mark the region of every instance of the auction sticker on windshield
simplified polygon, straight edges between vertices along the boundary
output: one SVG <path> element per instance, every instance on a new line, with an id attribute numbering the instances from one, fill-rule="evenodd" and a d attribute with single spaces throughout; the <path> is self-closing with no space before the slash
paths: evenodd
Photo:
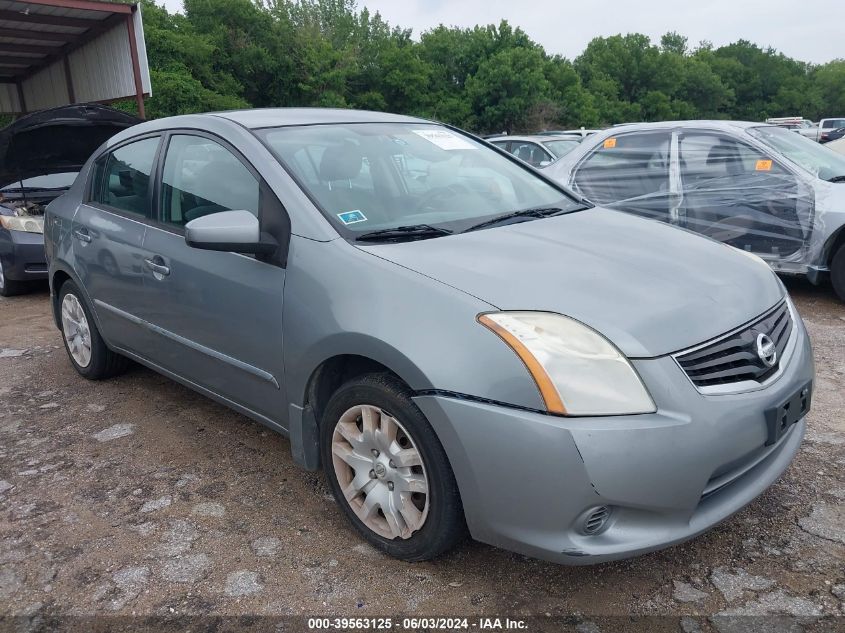
<path id="1" fill-rule="evenodd" d="M 412 131 L 419 136 L 433 143 L 442 149 L 449 150 L 477 149 L 473 144 L 472 144 L 458 135 L 447 130 L 439 129 L 419 129 Z"/>

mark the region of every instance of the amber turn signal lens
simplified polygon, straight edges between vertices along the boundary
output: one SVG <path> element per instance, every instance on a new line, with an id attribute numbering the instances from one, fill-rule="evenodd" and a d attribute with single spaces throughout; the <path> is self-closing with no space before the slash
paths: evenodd
<path id="1" fill-rule="evenodd" d="M 548 412 L 566 415 L 566 409 L 549 375 L 523 343 L 515 336 L 488 316 L 483 314 L 478 316 L 478 321 L 496 334 L 515 352 L 525 365 L 535 382 L 543 399 Z"/>

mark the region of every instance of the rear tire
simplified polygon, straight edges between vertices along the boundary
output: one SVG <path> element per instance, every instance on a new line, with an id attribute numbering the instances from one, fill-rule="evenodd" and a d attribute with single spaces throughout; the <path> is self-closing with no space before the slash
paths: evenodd
<path id="1" fill-rule="evenodd" d="M 831 281 L 835 292 L 841 301 L 845 302 L 845 243 L 838 250 L 832 259 L 830 268 L 831 272 Z"/>
<path id="2" fill-rule="evenodd" d="M 0 296 L 9 297 L 21 294 L 27 289 L 26 283 L 21 281 L 11 280 L 5 276 L 2 261 L 0 258 Z"/>
<path id="3" fill-rule="evenodd" d="M 411 399 L 409 390 L 391 374 L 365 375 L 345 383 L 331 397 L 322 416 L 320 434 L 322 458 L 327 480 L 335 498 L 354 527 L 374 547 L 394 557 L 411 562 L 428 560 L 444 553 L 466 537 L 466 529 L 458 487 L 444 450 L 428 421 Z"/>
<path id="4" fill-rule="evenodd" d="M 71 363 L 79 374 L 89 380 L 101 380 L 123 373 L 128 366 L 129 360 L 108 348 L 102 338 L 83 295 L 75 283 L 67 280 L 59 289 L 59 304 L 61 329 L 66 350 Z"/>

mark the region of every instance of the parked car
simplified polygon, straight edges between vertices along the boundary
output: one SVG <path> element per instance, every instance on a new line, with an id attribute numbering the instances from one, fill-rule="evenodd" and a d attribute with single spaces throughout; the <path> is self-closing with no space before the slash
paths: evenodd
<path id="1" fill-rule="evenodd" d="M 831 131 L 827 133 L 825 144 L 841 138 L 845 137 L 845 126 Z"/>
<path id="2" fill-rule="evenodd" d="M 518 136 L 505 135 L 487 138 L 489 142 L 507 151 L 535 167 L 540 168 L 547 166 L 576 147 L 581 142 L 582 137 L 575 135 L 564 136 L 540 135 Z"/>
<path id="3" fill-rule="evenodd" d="M 550 130 L 537 133 L 538 136 L 569 136 L 573 135 L 585 138 L 599 131 L 600 130 L 580 128 L 579 129 L 561 130 Z"/>
<path id="4" fill-rule="evenodd" d="M 339 507 L 367 542 L 406 561 L 428 559 L 454 546 L 468 532 L 480 541 L 562 563 L 587 564 L 636 555 L 690 539 L 738 511 L 774 482 L 789 464 L 802 441 L 813 382 L 812 352 L 804 326 L 779 279 L 756 257 L 667 225 L 592 206 L 521 161 L 455 129 L 411 117 L 349 110 L 275 109 L 173 117 L 146 122 L 113 137 L 91 157 L 68 193 L 48 207 L 46 231 L 53 311 L 74 369 L 89 380 L 115 375 L 131 358 L 288 436 L 295 461 L 312 470 L 322 466 Z M 101 252 L 126 251 L 146 262 L 142 277 L 101 266 Z"/>
<path id="5" fill-rule="evenodd" d="M 139 122 L 136 117 L 100 105 L 75 105 L 37 112 L 20 118 L 0 131 L 0 295 L 9 296 L 21 293 L 29 287 L 28 282 L 47 279 L 47 267 L 44 254 L 43 223 L 44 209 L 49 202 L 61 195 L 72 185 L 78 171 L 93 151 L 112 135 Z"/>
<path id="6" fill-rule="evenodd" d="M 805 275 L 815 284 L 829 275 L 839 297 L 845 300 L 845 158 L 788 130 L 764 124 L 722 121 L 691 121 L 628 125 L 607 130 L 588 139 L 575 150 L 547 169 L 550 176 L 573 188 L 592 202 L 682 227 L 758 255 L 780 273 Z"/>

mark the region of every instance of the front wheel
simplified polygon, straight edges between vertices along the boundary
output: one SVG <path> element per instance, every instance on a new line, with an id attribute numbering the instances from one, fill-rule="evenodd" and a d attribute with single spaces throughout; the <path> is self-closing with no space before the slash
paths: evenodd
<path id="1" fill-rule="evenodd" d="M 841 245 L 831 261 L 831 280 L 834 290 L 842 302 L 845 302 L 845 245 Z"/>
<path id="2" fill-rule="evenodd" d="M 445 453 L 428 421 L 411 399 L 408 390 L 398 380 L 387 374 L 372 374 L 347 382 L 333 394 L 322 417 L 321 442 L 323 463 L 332 492 L 349 520 L 368 542 L 392 556 L 408 561 L 428 560 L 445 552 L 464 538 L 466 531 L 457 485 Z"/>
<path id="3" fill-rule="evenodd" d="M 25 290 L 25 286 L 24 282 L 8 279 L 5 275 L 2 262 L 0 258 L 0 296 L 8 297 L 20 294 Z"/>

